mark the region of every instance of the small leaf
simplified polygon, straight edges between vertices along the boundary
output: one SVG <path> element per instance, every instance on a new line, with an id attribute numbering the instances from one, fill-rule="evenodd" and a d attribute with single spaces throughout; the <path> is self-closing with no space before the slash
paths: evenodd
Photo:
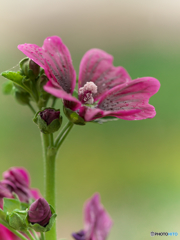
<path id="1" fill-rule="evenodd" d="M 11 212 L 13 213 L 8 214 L 8 222 L 10 226 L 17 230 L 22 230 L 20 231 L 27 229 L 28 225 L 28 222 L 26 220 L 27 213 L 15 212 Z"/>
<path id="2" fill-rule="evenodd" d="M 6 221 L 6 214 L 0 207 L 0 219 Z"/>
<path id="3" fill-rule="evenodd" d="M 12 93 L 13 85 L 12 81 L 5 81 L 7 82 L 3 83 L 2 88 L 3 95 L 4 94 L 8 95 Z"/>
<path id="4" fill-rule="evenodd" d="M 20 86 L 22 88 L 27 91 L 26 87 L 24 86 L 23 85 L 23 81 L 22 83 L 24 76 L 21 75 L 20 72 L 4 71 L 6 72 L 2 72 L 1 75 L 6 78 L 12 81 L 16 84 Z"/>
<path id="5" fill-rule="evenodd" d="M 11 212 L 16 209 L 21 209 L 21 204 L 19 200 L 15 199 L 3 198 L 3 208 L 4 212 Z"/>

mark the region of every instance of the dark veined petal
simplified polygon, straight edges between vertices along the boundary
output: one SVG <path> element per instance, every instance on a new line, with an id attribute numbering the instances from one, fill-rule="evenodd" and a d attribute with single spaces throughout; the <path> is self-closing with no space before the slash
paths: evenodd
<path id="1" fill-rule="evenodd" d="M 44 68 L 45 64 L 44 66 L 44 61 L 43 52 L 42 48 L 34 44 L 29 44 L 25 43 L 25 44 L 18 45 L 18 49 L 24 53 L 24 54 L 35 62 L 40 66 L 43 68 Z"/>
<path id="2" fill-rule="evenodd" d="M 27 56 L 39 65 L 44 69 L 46 74 L 50 80 L 54 79 L 54 85 L 58 84 L 64 91 L 68 93 L 72 93 L 74 89 L 76 82 L 76 74 L 72 64 L 71 56 L 67 47 L 65 46 L 60 38 L 56 36 L 52 36 L 45 39 L 42 48 L 34 44 L 23 44 L 18 46 L 19 51 L 20 50 Z"/>
<path id="3" fill-rule="evenodd" d="M 113 57 L 107 53 L 99 49 L 92 49 L 87 52 L 86 53 L 83 57 L 80 64 L 79 77 L 79 88 L 84 86 L 87 82 L 91 81 L 95 83 L 96 84 L 98 88 L 98 93 L 93 96 L 96 101 L 105 91 L 106 91 L 118 85 L 123 84 L 130 81 L 131 79 L 129 75 L 126 70 L 122 67 L 114 67 L 113 64 Z"/>
<path id="4" fill-rule="evenodd" d="M 49 93 L 55 96 L 56 97 L 63 99 L 64 101 L 71 102 L 71 106 L 74 106 L 70 108 L 72 109 L 70 110 L 76 110 L 81 106 L 81 102 L 70 94 L 61 89 L 58 89 L 53 86 L 50 81 L 44 86 L 44 90 Z M 67 105 L 66 107 L 68 107 Z"/>
<path id="5" fill-rule="evenodd" d="M 56 80 L 65 92 L 69 93 L 73 93 L 76 82 L 76 74 L 72 64 L 72 61 L 70 53 L 67 47 L 65 46 L 60 38 L 56 36 L 52 36 L 45 39 L 44 42 L 42 49 L 44 50 L 43 55 L 46 62 L 46 71 L 52 76 L 54 80 Z"/>
<path id="6" fill-rule="evenodd" d="M 119 86 L 116 87 L 110 90 L 103 95 L 98 104 L 98 108 L 105 111 L 109 111 L 109 115 L 118 117 L 119 118 L 127 120 L 140 120 L 148 118 L 152 118 L 154 117 L 156 113 L 154 107 L 149 104 L 148 105 L 149 99 L 152 95 L 153 95 L 159 90 L 160 84 L 158 80 L 154 78 L 150 77 L 143 77 L 145 78 L 140 78 L 132 81 L 126 84 Z M 137 112 L 132 113 L 132 110 L 137 110 Z"/>

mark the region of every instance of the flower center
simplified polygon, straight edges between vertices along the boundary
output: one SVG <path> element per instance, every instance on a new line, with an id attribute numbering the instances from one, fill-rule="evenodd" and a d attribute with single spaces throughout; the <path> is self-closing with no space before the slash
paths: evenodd
<path id="1" fill-rule="evenodd" d="M 94 103 L 94 101 L 93 94 L 97 93 L 97 86 L 92 82 L 87 82 L 84 86 L 79 89 L 79 97 L 80 101 L 84 104 L 90 104 L 90 105 Z"/>

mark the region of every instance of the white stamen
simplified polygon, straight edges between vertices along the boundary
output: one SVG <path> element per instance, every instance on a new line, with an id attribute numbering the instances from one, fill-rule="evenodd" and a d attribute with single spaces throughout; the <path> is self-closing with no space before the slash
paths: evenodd
<path id="1" fill-rule="evenodd" d="M 97 86 L 92 82 L 87 82 L 84 86 L 79 89 L 79 95 L 84 95 L 83 98 L 83 99 L 86 104 L 91 104 L 91 106 L 94 102 L 94 99 L 92 95 L 93 94 L 97 93 Z"/>

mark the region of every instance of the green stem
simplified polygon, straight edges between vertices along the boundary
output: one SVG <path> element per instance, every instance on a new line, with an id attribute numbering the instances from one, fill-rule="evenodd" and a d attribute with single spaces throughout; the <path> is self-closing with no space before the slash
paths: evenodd
<path id="1" fill-rule="evenodd" d="M 30 240 L 35 240 L 31 234 L 29 230 L 25 231 L 24 231 L 27 236 L 28 236 Z"/>
<path id="2" fill-rule="evenodd" d="M 1 224 L 11 231 L 13 233 L 18 237 L 23 240 L 27 240 L 27 238 L 17 231 L 9 226 L 7 223 L 0 219 L 0 224 Z"/>
<path id="3" fill-rule="evenodd" d="M 37 112 L 35 110 L 29 102 L 28 105 L 32 112 L 35 114 Z"/>
<path id="4" fill-rule="evenodd" d="M 55 97 L 53 97 L 52 104 L 51 103 L 51 108 L 54 108 L 57 98 Z"/>
<path id="5" fill-rule="evenodd" d="M 41 233 L 41 240 L 45 240 L 44 235 L 44 233 Z"/>
<path id="6" fill-rule="evenodd" d="M 70 120 L 63 128 L 62 130 L 57 137 L 55 141 L 55 145 L 57 148 L 57 149 L 60 147 L 61 143 L 61 139 L 63 138 L 67 131 L 68 131 L 69 134 L 69 132 L 73 126 L 74 125 Z"/>
<path id="7" fill-rule="evenodd" d="M 56 149 L 52 147 L 50 147 L 51 143 L 50 142 L 50 138 L 49 134 L 43 134 L 42 132 L 43 153 L 44 157 L 44 163 L 45 169 L 44 167 L 45 181 L 45 197 L 48 203 L 53 206 L 54 210 L 55 208 L 55 167 Z M 46 232 L 46 240 L 56 240 L 56 227 L 55 222 L 52 228 L 49 232 Z"/>
<path id="8" fill-rule="evenodd" d="M 55 145 L 58 150 L 66 138 L 70 131 L 74 125 L 72 122 L 68 122 L 70 123 L 67 123 L 65 127 L 63 128 L 62 133 L 60 136 L 59 141 L 56 141 Z"/>
<path id="9" fill-rule="evenodd" d="M 36 240 L 39 240 L 39 238 L 37 234 L 34 229 L 31 229 L 31 231 L 34 236 Z"/>

